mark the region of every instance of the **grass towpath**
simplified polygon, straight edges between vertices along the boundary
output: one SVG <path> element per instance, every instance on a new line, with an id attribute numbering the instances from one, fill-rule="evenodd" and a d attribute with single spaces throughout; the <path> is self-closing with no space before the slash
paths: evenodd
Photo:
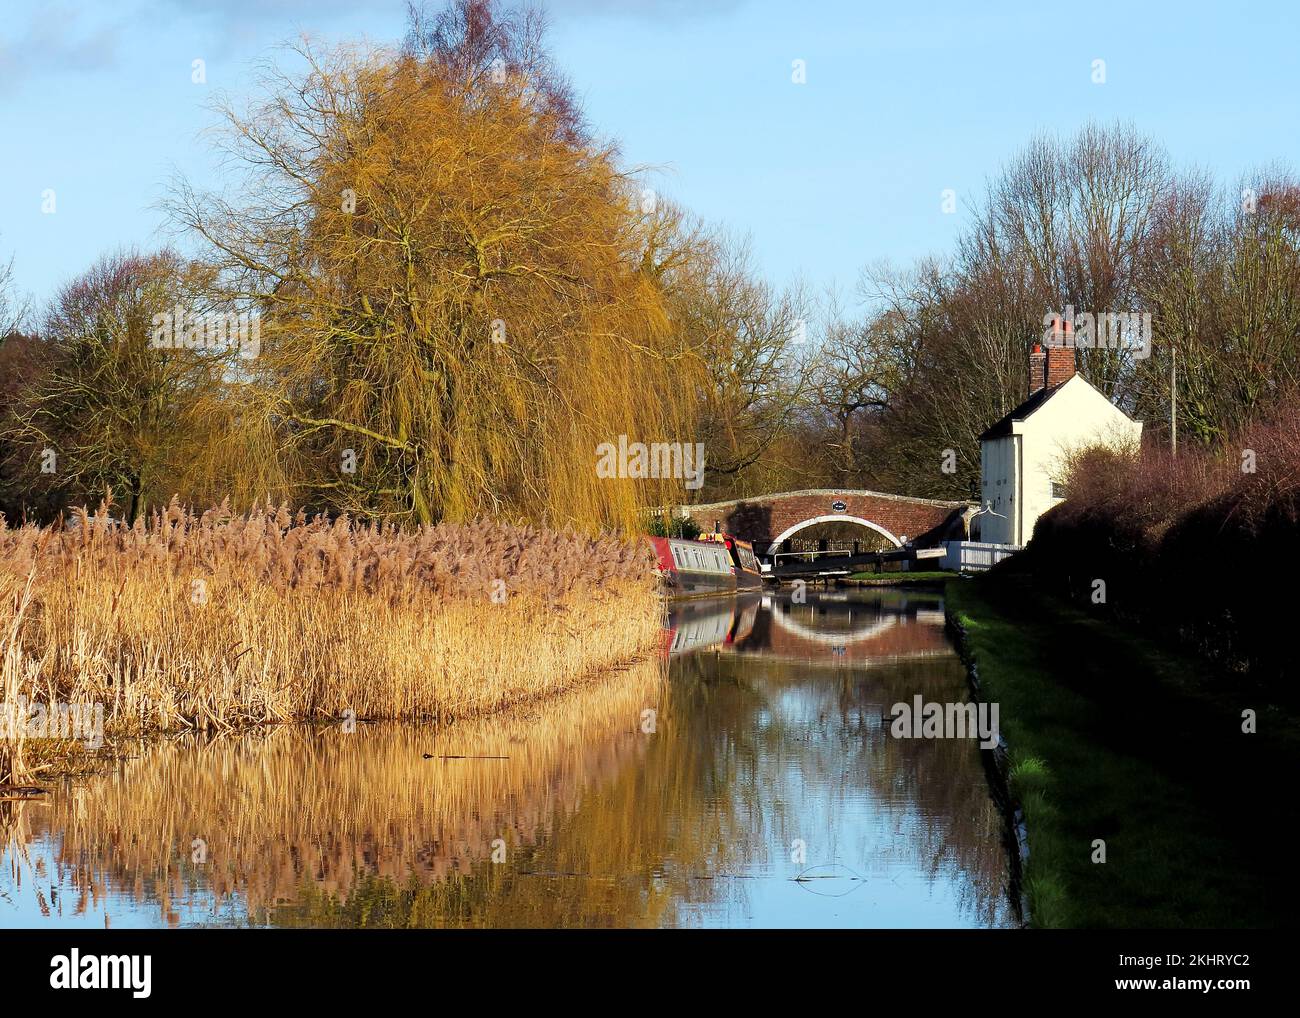
<path id="1" fill-rule="evenodd" d="M 964 630 L 964 651 L 976 665 L 984 699 L 1000 703 L 1000 729 L 1009 746 L 1011 791 L 1024 807 L 1030 853 L 1024 877 L 1032 924 L 1039 927 L 1200 928 L 1280 926 L 1294 922 L 1290 834 L 1297 821 L 1295 782 L 1300 756 L 1295 716 L 1235 691 L 1231 680 L 1214 674 L 1196 658 L 1152 641 L 1140 632 L 1094 616 L 1032 589 L 1026 576 L 994 575 L 948 582 L 946 607 Z M 1242 712 L 1249 707 L 1257 712 L 1257 734 L 1244 734 Z M 1092 862 L 1097 839 L 1105 841 L 1106 863 Z"/>
<path id="2" fill-rule="evenodd" d="M 926 571 L 879 573 L 867 571 L 854 574 L 844 579 L 855 581 L 864 586 L 884 586 L 905 585 L 917 583 L 940 583 L 958 576 L 952 571 Z"/>

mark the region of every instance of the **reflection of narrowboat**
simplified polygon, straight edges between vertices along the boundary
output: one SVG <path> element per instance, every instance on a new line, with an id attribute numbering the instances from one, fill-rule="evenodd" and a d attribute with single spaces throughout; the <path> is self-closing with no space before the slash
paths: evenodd
<path id="1" fill-rule="evenodd" d="M 656 554 L 656 566 L 666 597 L 685 597 L 738 590 L 752 590 L 761 587 L 761 574 L 750 544 L 725 535 L 710 535 L 707 539 L 695 540 L 655 537 L 648 538 Z"/>
<path id="2" fill-rule="evenodd" d="M 752 635 L 762 597 L 759 594 L 743 594 L 735 600 L 735 618 L 732 628 L 725 641 L 728 646 L 733 646 L 744 641 Z"/>
<path id="3" fill-rule="evenodd" d="M 686 654 L 708 648 L 716 649 L 735 648 L 752 634 L 762 596 L 754 593 L 742 593 L 735 597 L 725 596 L 682 600 L 668 608 L 664 631 L 664 651 L 667 656 Z"/>
<path id="4" fill-rule="evenodd" d="M 664 649 L 668 656 L 691 653 L 709 647 L 720 647 L 727 642 L 734 625 L 732 598 L 712 600 L 701 600 L 685 602 L 670 609 L 664 632 Z"/>

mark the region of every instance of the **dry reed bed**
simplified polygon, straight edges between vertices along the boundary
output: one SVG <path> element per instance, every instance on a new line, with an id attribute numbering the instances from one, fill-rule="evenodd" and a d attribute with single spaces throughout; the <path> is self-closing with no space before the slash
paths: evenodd
<path id="1" fill-rule="evenodd" d="M 47 865 L 66 873 L 80 900 L 66 906 L 81 913 L 103 903 L 110 892 L 157 900 L 162 915 L 174 923 L 179 902 L 238 895 L 255 915 L 297 897 L 308 882 L 346 899 L 359 878 L 372 873 L 398 882 L 440 880 L 486 860 L 499 837 L 511 853 L 545 835 L 557 815 L 567 815 L 588 790 L 622 771 L 642 755 L 651 740 L 639 729 L 642 710 L 660 706 L 664 663 L 652 657 L 540 705 L 518 708 L 494 717 L 437 725 L 363 725 L 350 735 L 339 726 L 317 731 L 286 727 L 222 736 L 147 741 L 117 772 L 92 776 L 52 796 L 49 804 L 11 804 L 7 855 L 17 884 L 42 862 L 30 846 L 48 836 Z M 507 756 L 500 760 L 439 760 L 442 754 Z M 199 866 L 192 862 L 196 838 L 206 846 L 207 860 Z"/>
<path id="2" fill-rule="evenodd" d="M 281 721 L 472 716 L 569 689 L 605 669 L 648 652 L 658 638 L 659 611 L 644 550 L 634 542 L 487 523 L 427 527 L 411 533 L 351 521 L 296 518 L 281 506 L 236 516 L 223 507 L 198 515 L 174 505 L 129 529 L 80 511 L 66 528 L 0 529 L 0 656 L 5 700 L 101 704 L 115 732 L 228 727 Z M 0 783 L 13 774 L 21 745 L 0 739 Z"/>

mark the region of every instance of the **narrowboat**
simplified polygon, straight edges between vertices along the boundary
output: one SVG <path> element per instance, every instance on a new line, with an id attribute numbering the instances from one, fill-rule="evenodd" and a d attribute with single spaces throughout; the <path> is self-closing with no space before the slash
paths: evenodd
<path id="1" fill-rule="evenodd" d="M 751 543 L 726 534 L 703 535 L 700 539 L 704 541 L 721 543 L 727 548 L 733 567 L 736 571 L 737 590 L 759 590 L 762 586 L 762 573 Z"/>
<path id="2" fill-rule="evenodd" d="M 676 538 L 648 537 L 656 556 L 656 568 L 665 596 L 672 598 L 697 596 L 759 589 L 762 584 L 761 572 L 750 543 L 720 533 L 695 540 Z"/>

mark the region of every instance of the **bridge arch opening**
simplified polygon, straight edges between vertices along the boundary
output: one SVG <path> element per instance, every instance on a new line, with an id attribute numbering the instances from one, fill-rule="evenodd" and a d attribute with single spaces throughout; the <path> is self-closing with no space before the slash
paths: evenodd
<path id="1" fill-rule="evenodd" d="M 844 523 L 858 525 L 879 534 L 896 548 L 903 547 L 903 540 L 878 524 L 859 516 L 833 513 L 810 518 L 792 525 L 769 543 L 769 552 L 777 552 L 783 542 L 806 529 L 830 523 Z"/>

